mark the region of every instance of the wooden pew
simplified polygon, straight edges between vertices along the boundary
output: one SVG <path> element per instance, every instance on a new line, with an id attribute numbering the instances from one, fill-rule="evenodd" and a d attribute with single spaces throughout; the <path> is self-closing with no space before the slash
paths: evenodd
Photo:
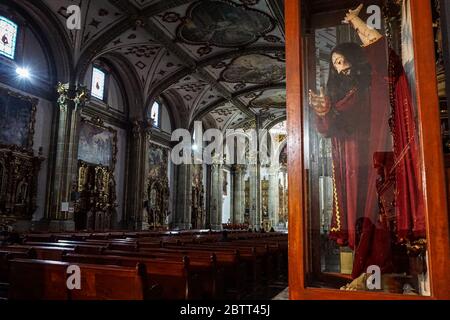
<path id="1" fill-rule="evenodd" d="M 179 261 L 185 257 L 189 257 L 190 265 L 190 272 L 196 281 L 194 285 L 191 285 L 191 297 L 195 299 L 219 299 L 224 297 L 223 268 L 222 256 L 219 264 L 215 255 L 209 252 L 191 252 L 184 250 L 174 251 L 176 250 L 158 249 L 143 249 L 138 252 L 128 251 L 106 250 L 102 253 L 109 255 L 131 257 L 143 259 L 164 259 L 168 260 Z"/>
<path id="2" fill-rule="evenodd" d="M 139 264 L 133 268 L 127 267 L 93 265 L 91 264 L 78 264 L 81 270 L 81 290 L 69 290 L 66 283 L 68 278 L 67 269 L 72 263 L 43 260 L 33 260 L 15 259 L 10 261 L 11 267 L 10 277 L 11 281 L 9 295 L 10 300 L 143 300 L 147 289 L 146 285 L 147 281 L 145 278 L 147 276 L 145 265 Z"/>
<path id="3" fill-rule="evenodd" d="M 73 252 L 75 248 L 67 247 L 56 247 L 52 246 L 50 247 L 46 246 L 32 245 L 14 245 L 5 247 L 8 250 L 12 250 L 16 252 L 26 252 L 32 248 L 36 253 L 36 258 L 43 260 L 52 260 L 61 261 L 62 255 L 66 252 Z"/>
<path id="4" fill-rule="evenodd" d="M 240 285 L 240 288 L 246 288 L 246 291 L 250 291 L 250 289 L 256 290 L 258 285 L 262 282 L 262 274 L 263 262 L 262 258 L 265 253 L 264 251 L 254 248 L 255 247 L 242 246 L 222 245 L 225 243 L 216 244 L 213 243 L 209 244 L 201 244 L 183 245 L 182 248 L 193 250 L 202 251 L 209 251 L 213 252 L 217 255 L 219 255 L 219 252 L 237 252 L 240 258 L 245 264 L 245 271 L 240 271 L 245 273 L 246 283 Z M 237 279 L 229 278 L 227 279 L 235 281 Z M 244 280 L 241 277 L 240 281 Z M 175 247 L 168 247 L 173 249 Z"/>
<path id="5" fill-rule="evenodd" d="M 146 266 L 148 283 L 147 288 L 155 288 L 160 285 L 161 295 L 154 298 L 170 299 L 173 300 L 187 300 L 199 298 L 193 289 L 193 283 L 194 279 L 190 271 L 189 258 L 185 256 L 178 259 L 170 259 L 158 257 L 153 258 L 145 257 L 118 256 L 112 255 L 94 255 L 66 254 L 63 258 L 64 261 L 70 262 L 75 264 L 80 263 L 107 265 L 125 266 L 129 267 L 141 263 Z"/>
<path id="6" fill-rule="evenodd" d="M 36 258 L 36 251 L 32 249 L 26 250 L 27 251 L 10 250 L 0 247 L 0 283 L 10 283 L 9 277 L 10 271 L 10 260 L 17 259 L 31 259 Z"/>

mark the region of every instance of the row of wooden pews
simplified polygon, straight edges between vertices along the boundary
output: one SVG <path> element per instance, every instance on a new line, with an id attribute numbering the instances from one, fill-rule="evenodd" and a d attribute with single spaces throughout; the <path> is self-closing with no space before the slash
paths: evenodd
<path id="1" fill-rule="evenodd" d="M 251 297 L 253 293 L 263 291 L 272 283 L 287 280 L 287 260 L 288 250 L 287 235 L 282 233 L 255 233 L 235 230 L 228 232 L 219 232 L 191 230 L 176 232 L 138 232 L 26 234 L 22 235 L 20 244 L 5 245 L 0 247 L 0 283 L 8 288 L 7 298 L 18 300 L 45 300 L 49 299 L 66 300 L 144 300 L 159 299 L 182 300 L 226 299 L 243 299 Z M 81 290 L 67 288 L 68 266 L 77 265 L 81 271 Z"/>

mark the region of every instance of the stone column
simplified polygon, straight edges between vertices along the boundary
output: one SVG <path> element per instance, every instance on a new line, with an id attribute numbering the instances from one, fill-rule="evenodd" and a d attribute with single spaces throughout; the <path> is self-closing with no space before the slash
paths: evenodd
<path id="1" fill-rule="evenodd" d="M 77 86 L 73 84 L 60 84 L 57 87 L 58 97 L 57 103 L 58 107 L 58 120 L 56 144 L 56 154 L 52 176 L 51 183 L 48 211 L 46 218 L 50 221 L 49 228 L 52 231 L 59 231 L 74 230 L 75 226 L 72 214 L 65 212 L 61 212 L 61 206 L 63 202 L 71 202 L 71 196 L 72 186 L 76 181 L 77 174 L 78 142 L 78 126 L 80 118 L 80 113 L 88 98 L 87 89 L 83 86 Z"/>
<path id="2" fill-rule="evenodd" d="M 235 165 L 233 172 L 234 172 L 233 179 L 233 217 L 232 221 L 236 224 L 240 224 L 244 222 L 245 206 L 245 188 L 244 173 L 245 167 L 242 165 Z"/>
<path id="3" fill-rule="evenodd" d="M 257 159 L 257 152 L 250 152 L 249 158 L 248 173 L 249 171 L 250 188 L 249 192 L 250 192 L 249 198 L 250 204 L 250 211 L 249 216 L 250 228 L 260 230 L 261 219 L 260 214 L 261 212 L 260 207 L 260 203 L 258 195 L 260 194 L 260 188 L 258 168 Z"/>
<path id="4" fill-rule="evenodd" d="M 223 195 L 223 186 L 222 159 L 216 156 L 213 160 L 213 163 L 211 167 L 212 172 L 211 175 L 211 191 L 210 198 L 211 196 L 210 209 L 210 221 L 212 230 L 222 230 L 222 217 Z"/>
<path id="5" fill-rule="evenodd" d="M 191 218 L 192 202 L 192 170 L 193 166 L 189 164 L 182 164 L 175 167 L 176 173 L 176 179 L 175 184 L 176 188 L 175 203 L 175 209 L 173 221 L 173 226 L 175 229 L 186 230 L 192 228 Z"/>
<path id="6" fill-rule="evenodd" d="M 269 196 L 269 218 L 274 228 L 278 225 L 279 219 L 279 182 L 278 178 L 280 170 L 279 165 L 272 165 L 269 169 L 269 191 L 270 189 Z"/>
<path id="7" fill-rule="evenodd" d="M 122 225 L 130 230 L 142 230 L 145 225 L 143 227 L 143 201 L 145 194 L 145 163 L 147 146 L 146 145 L 146 123 L 135 120 L 132 124 L 131 134 L 128 137 L 128 148 L 129 152 L 128 156 L 127 177 L 127 185 L 126 210 L 123 218 Z"/>

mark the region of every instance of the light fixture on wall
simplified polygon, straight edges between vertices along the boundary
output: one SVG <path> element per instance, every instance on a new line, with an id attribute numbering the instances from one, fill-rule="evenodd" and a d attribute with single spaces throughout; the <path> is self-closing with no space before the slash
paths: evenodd
<path id="1" fill-rule="evenodd" d="M 25 79 L 29 79 L 31 75 L 29 70 L 28 68 L 18 67 L 17 66 L 16 71 L 17 75 L 21 78 Z"/>

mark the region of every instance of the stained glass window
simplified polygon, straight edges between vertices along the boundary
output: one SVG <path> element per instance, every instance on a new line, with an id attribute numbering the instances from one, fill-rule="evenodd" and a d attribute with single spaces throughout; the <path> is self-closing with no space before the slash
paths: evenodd
<path id="1" fill-rule="evenodd" d="M 101 100 L 105 99 L 104 98 L 104 97 L 106 73 L 99 69 L 94 67 L 93 69 L 92 82 L 91 92 L 92 96 Z"/>
<path id="2" fill-rule="evenodd" d="M 150 117 L 149 117 L 153 122 L 153 126 L 156 127 L 160 128 L 160 105 L 158 102 L 154 102 L 150 111 Z"/>
<path id="3" fill-rule="evenodd" d="M 4 17 L 0 16 L 0 54 L 14 60 L 15 54 L 16 42 L 18 27 L 15 23 L 9 20 Z"/>

